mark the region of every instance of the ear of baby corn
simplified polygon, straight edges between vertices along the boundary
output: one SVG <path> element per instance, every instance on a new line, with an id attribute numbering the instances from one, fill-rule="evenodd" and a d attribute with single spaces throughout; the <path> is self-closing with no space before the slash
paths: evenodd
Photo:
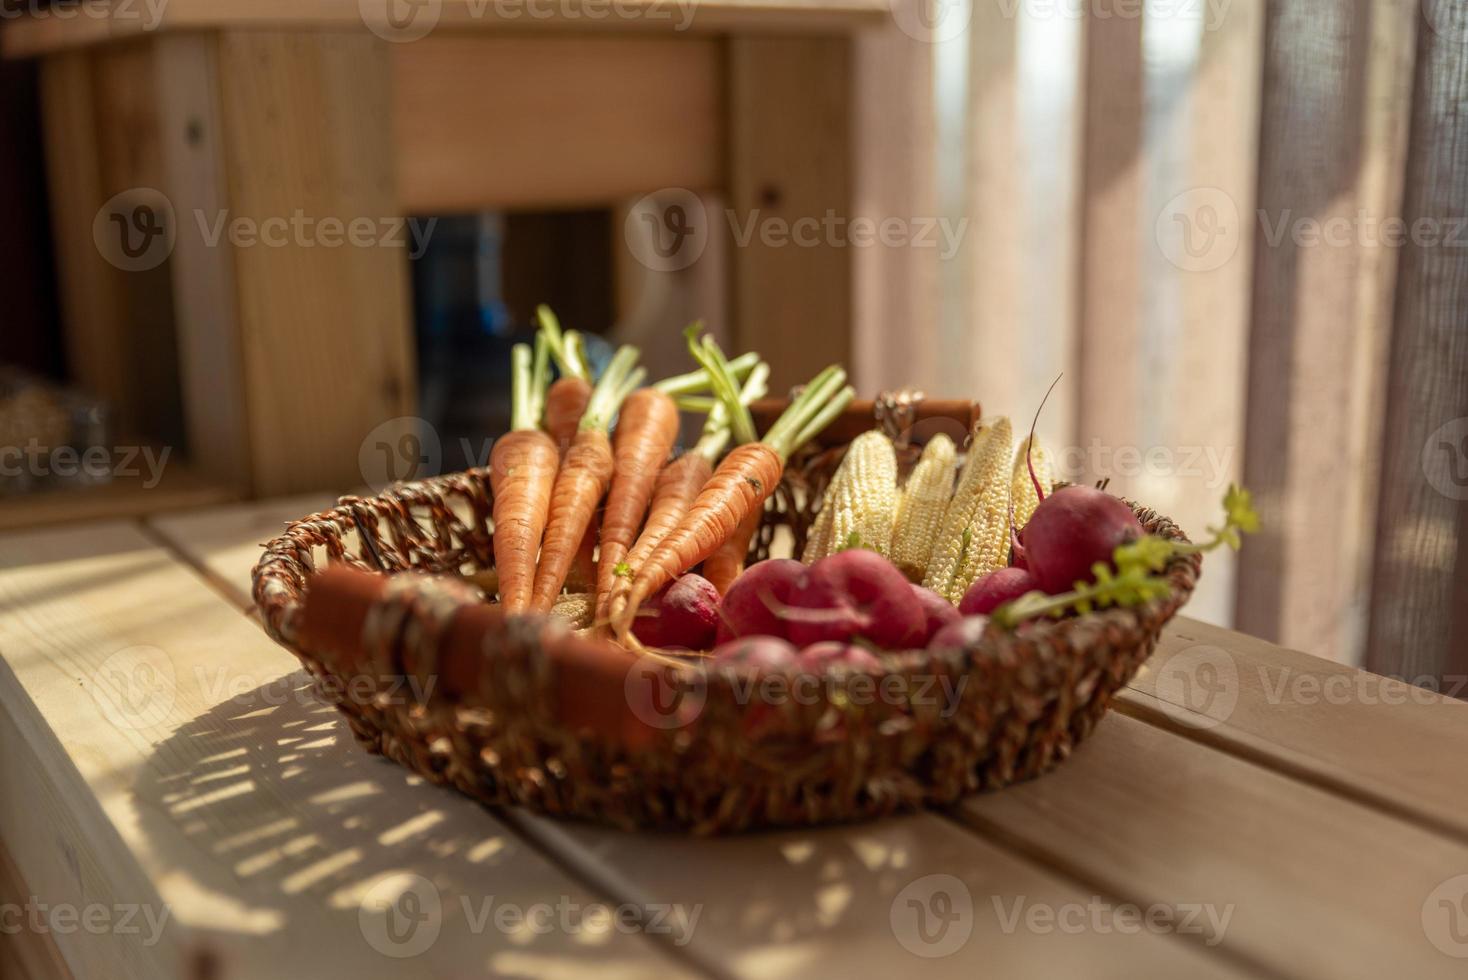
<path id="1" fill-rule="evenodd" d="M 934 548 L 947 506 L 953 495 L 957 447 L 947 435 L 939 433 L 927 443 L 901 494 L 893 530 L 891 560 L 913 582 L 923 581 Z"/>
<path id="2" fill-rule="evenodd" d="M 895 451 L 890 439 L 879 430 L 870 430 L 853 440 L 824 495 L 821 510 L 809 535 L 802 560 L 808 563 L 855 544 L 886 554 L 890 550 L 897 503 L 897 467 Z"/>
<path id="3" fill-rule="evenodd" d="M 947 507 L 924 579 L 925 586 L 957 604 L 970 584 L 981 575 L 1004 565 L 1008 547 L 1008 520 L 1012 451 L 1012 431 L 1009 419 L 1001 417 L 992 421 L 978 422 L 956 490 Z"/>
<path id="4" fill-rule="evenodd" d="M 894 446 L 890 438 L 880 430 L 869 430 L 852 441 L 841 466 L 844 476 L 836 482 L 835 507 L 831 531 L 832 547 L 836 550 L 855 545 L 886 555 L 890 552 L 897 505 L 897 464 Z"/>
<path id="5" fill-rule="evenodd" d="M 1035 436 L 1032 450 L 1030 450 L 1031 438 L 1027 437 L 1020 445 L 1016 453 L 1012 469 L 1011 490 L 1014 506 L 1014 525 L 1017 530 L 1024 527 L 1040 500 L 1035 488 L 1026 459 L 1027 450 L 1036 477 L 1044 494 L 1049 495 L 1054 483 L 1053 469 L 1049 455 Z"/>

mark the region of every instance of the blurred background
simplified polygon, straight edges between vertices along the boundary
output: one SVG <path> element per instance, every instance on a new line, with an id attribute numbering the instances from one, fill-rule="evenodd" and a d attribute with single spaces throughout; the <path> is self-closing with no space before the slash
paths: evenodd
<path id="1" fill-rule="evenodd" d="M 787 387 L 834 359 L 849 364 L 863 392 L 911 385 L 936 396 L 971 396 L 1026 428 L 1056 377 L 1062 377 L 1037 426 L 1067 476 L 1141 499 L 1201 535 L 1232 480 L 1253 489 L 1266 526 L 1238 556 L 1213 556 L 1189 614 L 1317 654 L 1457 693 L 1468 666 L 1468 153 L 1468 3 L 1463 0 L 324 0 L 0 0 L 0 243 L 6 276 L 0 334 L 0 529 L 120 516 L 307 491 L 349 489 L 481 463 L 507 420 L 506 353 L 544 301 L 571 327 L 642 347 L 655 373 L 684 369 L 678 330 L 701 317 L 734 349 L 761 351 Z"/>

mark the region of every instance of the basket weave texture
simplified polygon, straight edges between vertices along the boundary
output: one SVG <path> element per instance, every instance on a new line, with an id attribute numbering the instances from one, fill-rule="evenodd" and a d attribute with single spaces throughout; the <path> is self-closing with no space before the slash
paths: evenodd
<path id="1" fill-rule="evenodd" d="M 449 696 L 431 685 L 437 639 L 456 609 L 483 601 L 471 581 L 492 566 L 491 494 L 487 470 L 474 470 L 391 487 L 375 497 L 344 497 L 334 509 L 298 520 L 268 544 L 254 574 L 254 593 L 268 634 L 294 652 L 316 679 L 318 694 L 341 709 L 362 746 L 483 801 L 632 828 L 666 828 L 708 833 L 864 819 L 927 805 L 948 805 L 969 792 L 994 789 L 1041 774 L 1065 759 L 1102 718 L 1113 696 L 1153 652 L 1162 627 L 1187 600 L 1200 570 L 1198 556 L 1175 557 L 1165 570 L 1171 594 L 1144 605 L 1031 624 L 1011 633 L 990 629 L 968 649 L 888 653 L 875 673 L 834 669 L 825 675 L 758 675 L 749 666 L 665 667 L 598 640 L 611 671 L 584 671 L 588 641 L 547 625 L 543 617 L 499 617 L 482 638 L 482 663 L 471 689 Z M 301 617 L 310 577 L 325 560 L 396 576 L 372 618 L 373 634 L 362 639 L 375 670 L 339 674 L 335 660 L 302 644 Z M 791 462 L 753 545 L 751 559 L 765 556 L 780 524 L 801 544 L 815 506 L 845 447 L 818 448 Z M 606 699 L 637 722 L 638 736 L 570 722 L 564 711 L 567 691 Z M 1183 540 L 1174 522 L 1143 507 L 1133 506 L 1145 530 Z M 909 465 L 917 448 L 904 445 L 900 454 Z"/>

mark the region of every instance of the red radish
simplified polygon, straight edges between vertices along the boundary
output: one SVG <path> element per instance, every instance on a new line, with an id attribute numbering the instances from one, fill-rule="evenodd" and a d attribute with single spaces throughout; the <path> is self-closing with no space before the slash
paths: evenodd
<path id="1" fill-rule="evenodd" d="M 949 601 L 932 590 L 914 583 L 912 589 L 926 617 L 926 623 L 923 636 L 917 645 L 925 646 L 929 639 L 941 628 L 961 618 L 960 612 Z"/>
<path id="2" fill-rule="evenodd" d="M 1008 567 L 993 570 L 975 581 L 966 592 L 957 608 L 961 615 L 983 614 L 987 615 L 1000 605 L 1039 588 L 1030 572 L 1022 568 Z"/>
<path id="3" fill-rule="evenodd" d="M 796 583 L 790 598 L 788 636 L 801 647 L 825 640 L 847 642 L 860 637 L 883 649 L 910 649 L 925 635 L 926 615 L 907 578 L 890 561 L 873 551 L 861 548 L 850 548 L 816 561 Z"/>
<path id="4" fill-rule="evenodd" d="M 831 666 L 839 666 L 858 671 L 868 671 L 880 668 L 881 662 L 872 652 L 861 646 L 837 641 L 823 641 L 807 647 L 799 652 L 799 663 L 803 669 L 813 672 L 821 672 Z"/>
<path id="5" fill-rule="evenodd" d="M 712 651 L 713 663 L 724 665 L 743 665 L 759 670 L 779 670 L 793 666 L 797 659 L 797 651 L 789 642 L 778 637 L 766 635 L 749 635 L 721 644 Z"/>
<path id="6" fill-rule="evenodd" d="M 654 647 L 680 647 L 692 650 L 704 650 L 713 645 L 718 623 L 719 596 L 710 582 L 697 574 L 685 574 L 661 591 L 639 609 L 633 624 L 633 634 L 644 644 Z"/>
<path id="7" fill-rule="evenodd" d="M 1028 569 L 1040 589 L 1051 595 L 1070 590 L 1077 581 L 1092 581 L 1092 566 L 1098 562 L 1110 564 L 1115 547 L 1143 537 L 1144 531 L 1132 510 L 1121 500 L 1093 487 L 1069 486 L 1055 490 L 1039 504 L 1020 534 Z"/>
<path id="8" fill-rule="evenodd" d="M 718 637 L 720 642 L 735 637 L 761 634 L 788 639 L 784 613 L 796 583 L 806 572 L 805 565 L 793 559 L 770 559 L 750 565 L 730 586 L 719 607 L 720 619 Z"/>
<path id="9" fill-rule="evenodd" d="M 963 649 L 975 646 L 980 640 L 988 623 L 988 617 L 983 615 L 971 615 L 945 626 L 928 642 L 927 650 Z"/>

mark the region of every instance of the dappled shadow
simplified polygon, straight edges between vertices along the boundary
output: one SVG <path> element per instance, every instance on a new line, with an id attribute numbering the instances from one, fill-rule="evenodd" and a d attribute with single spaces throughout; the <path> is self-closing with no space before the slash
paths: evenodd
<path id="1" fill-rule="evenodd" d="M 339 713 L 314 698 L 306 674 L 298 672 L 245 692 L 215 691 L 221 702 L 160 743 L 132 787 L 148 844 L 174 881 L 168 894 L 193 897 L 174 914 L 194 929 L 193 942 L 228 976 L 247 970 L 303 975 L 318 969 L 337 976 L 353 968 L 392 962 L 365 934 L 360 918 L 364 901 L 378 909 L 383 881 L 415 874 L 427 880 L 441 907 L 440 933 L 410 964 L 451 964 L 455 972 L 483 970 L 504 976 L 537 975 L 574 967 L 609 975 L 640 975 L 662 958 L 643 938 L 607 931 L 501 927 L 492 916 L 497 903 L 586 903 L 592 899 L 503 825 L 494 813 L 357 747 Z"/>

